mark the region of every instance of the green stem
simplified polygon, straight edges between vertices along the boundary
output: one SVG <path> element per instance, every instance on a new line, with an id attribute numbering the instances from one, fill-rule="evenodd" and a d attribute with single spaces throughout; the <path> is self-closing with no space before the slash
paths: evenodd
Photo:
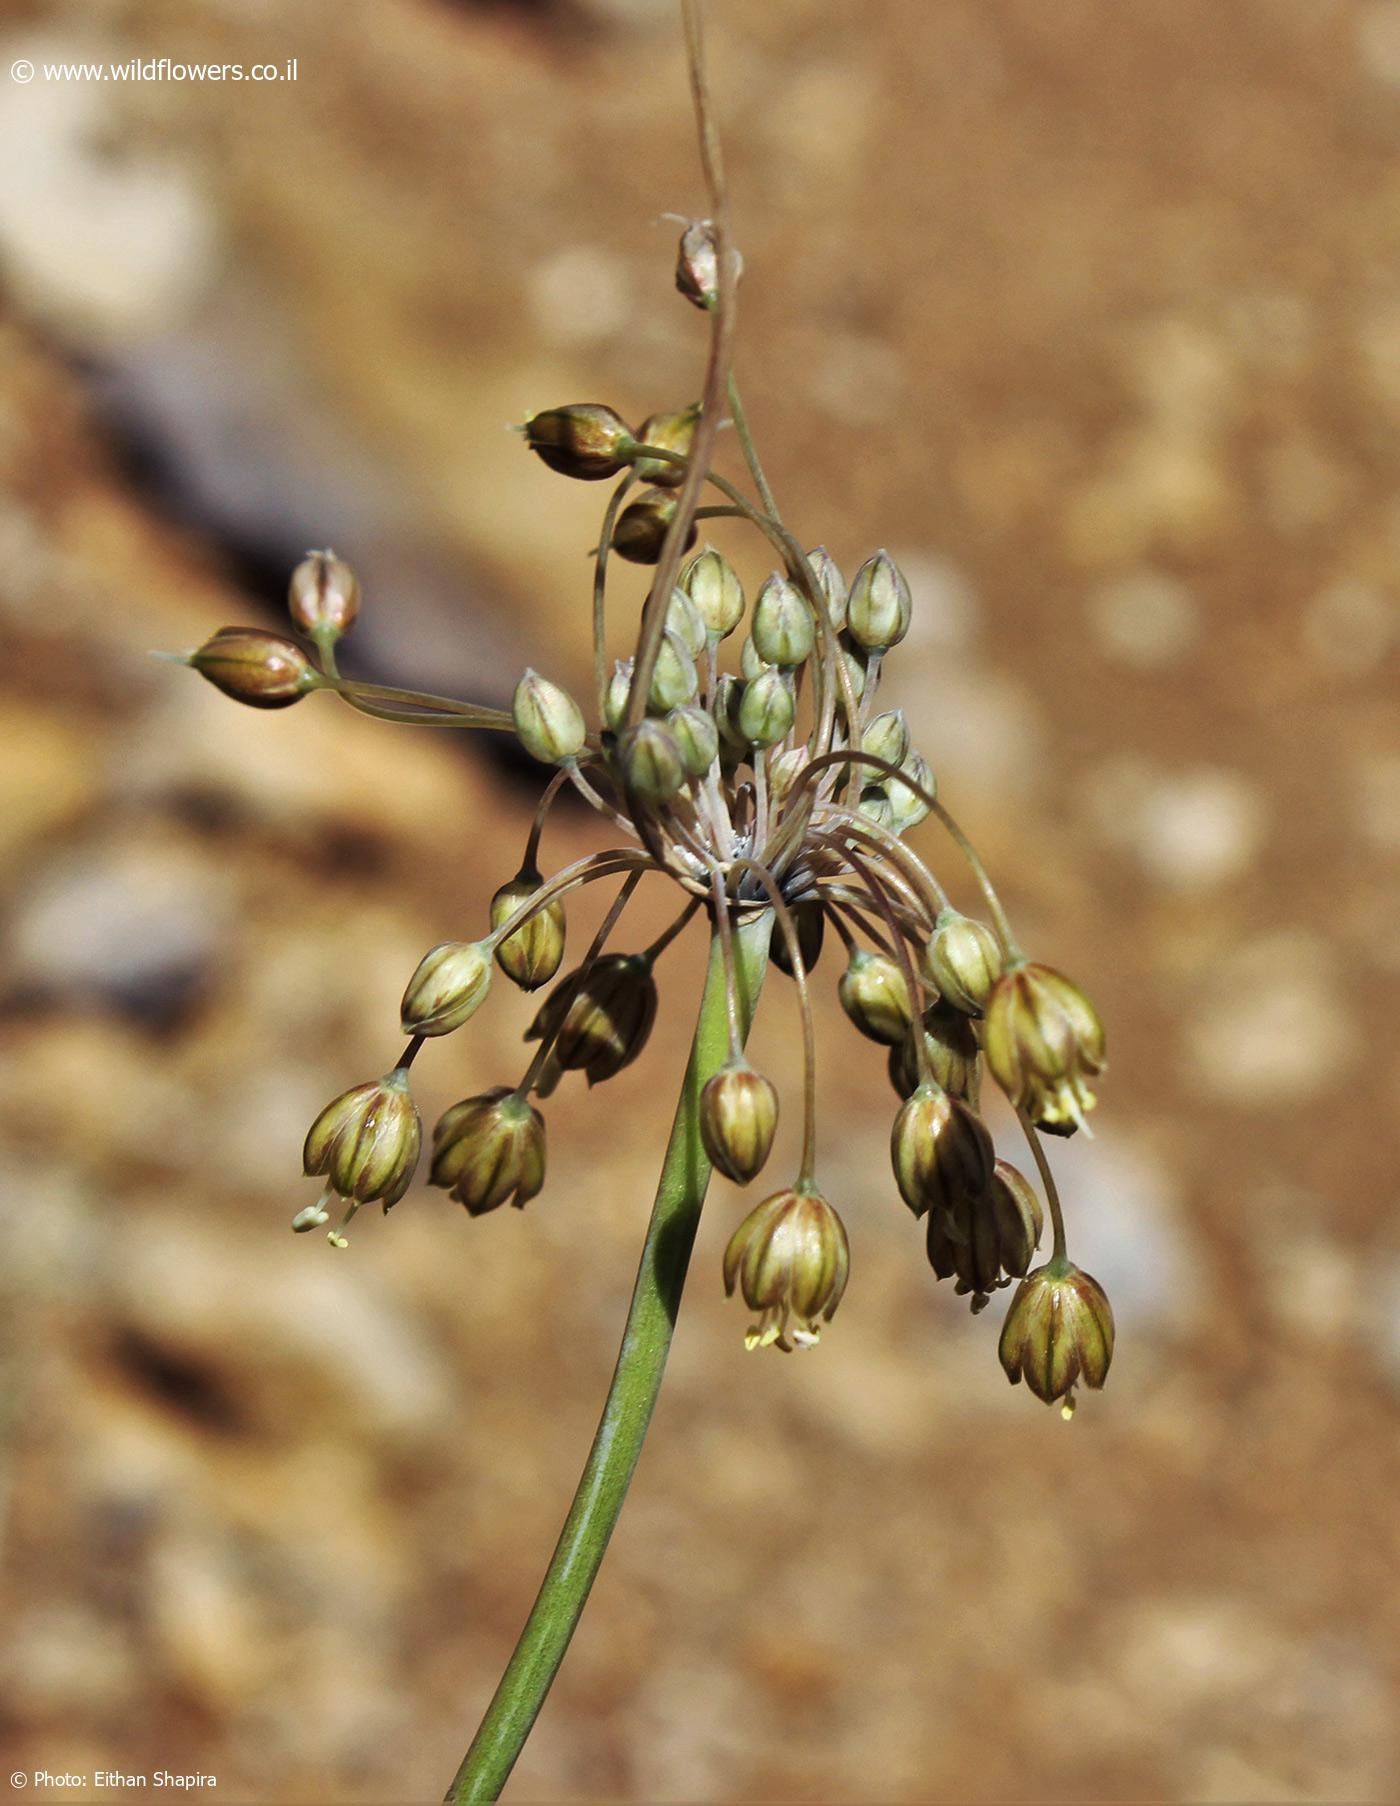
<path id="1" fill-rule="evenodd" d="M 716 933 L 685 1081 L 659 1183 L 617 1363 L 595 1438 L 556 1549 L 510 1662 L 446 1797 L 457 1805 L 498 1799 L 548 1693 L 588 1597 L 622 1507 L 658 1395 L 710 1172 L 699 1134 L 699 1094 L 729 1053 L 725 963 Z M 738 1004 L 745 1033 L 751 1023 L 766 968 L 773 916 L 766 911 L 735 927 L 734 952 Z"/>

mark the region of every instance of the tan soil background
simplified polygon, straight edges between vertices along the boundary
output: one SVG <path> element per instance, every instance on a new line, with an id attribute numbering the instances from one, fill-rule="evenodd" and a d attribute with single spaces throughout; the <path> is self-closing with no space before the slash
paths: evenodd
<path id="1" fill-rule="evenodd" d="M 880 543 L 907 563 L 917 617 L 888 681 L 1034 950 L 1080 976 L 1102 1004 L 1113 1053 L 1093 1143 L 1056 1148 L 1078 1255 L 1115 1298 L 1121 1343 L 1108 1389 L 1067 1425 L 1003 1379 L 994 1354 L 1001 1302 L 977 1320 L 933 1277 L 887 1172 L 884 1064 L 833 1008 L 834 958 L 822 964 L 822 1175 L 853 1236 L 848 1299 L 815 1355 L 747 1356 L 717 1268 L 742 1197 L 716 1185 L 656 1427 L 600 1586 L 513 1787 L 519 1800 L 1394 1800 L 1400 1793 L 1397 865 L 1400 848 L 1400 3 L 1379 0 L 716 0 L 712 55 L 745 254 L 740 372 L 784 512 L 849 570 Z M 534 775 L 473 749 L 312 703 L 260 717 L 146 655 L 239 619 L 275 623 L 286 570 L 307 544 L 335 543 L 367 581 L 357 669 L 500 701 L 527 660 L 583 689 L 588 559 L 601 491 L 549 476 L 502 429 L 534 406 L 608 398 L 632 418 L 692 397 L 704 327 L 670 291 L 671 224 L 700 201 L 672 9 L 665 3 L 74 3 L 6 6 L 0 26 L 0 852 L 6 887 L 0 979 L 0 1397 L 4 1442 L 0 1769 L 206 1771 L 226 1801 L 384 1801 L 438 1797 L 494 1684 L 559 1523 L 606 1385 L 695 998 L 699 932 L 665 972 L 663 1019 L 643 1062 L 591 1096 L 570 1085 L 548 1106 L 552 1180 L 531 1208 L 473 1222 L 433 1191 L 356 1225 L 348 1254 L 290 1234 L 303 1129 L 326 1097 L 388 1064 L 401 985 L 421 950 L 477 927 L 523 842 Z M 424 1114 L 517 1072 L 528 1003 L 501 986 L 468 1031 L 420 1061 Z M 18 58 L 298 61 L 295 84 L 14 83 Z M 790 1101 L 774 1171 L 783 1175 L 799 1131 L 792 994 L 775 978 L 755 1046 Z M 591 821 L 561 814 L 545 841 L 551 864 L 595 842 Z M 917 841 L 970 904 L 957 866 L 925 829 Z"/>

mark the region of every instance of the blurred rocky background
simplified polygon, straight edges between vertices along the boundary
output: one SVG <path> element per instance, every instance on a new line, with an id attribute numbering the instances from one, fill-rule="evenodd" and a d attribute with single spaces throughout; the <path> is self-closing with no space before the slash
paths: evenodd
<path id="1" fill-rule="evenodd" d="M 657 1424 L 603 1578 L 514 1786 L 528 1800 L 1393 1800 L 1399 1793 L 1400 1232 L 1397 1227 L 1400 963 L 1400 4 L 1393 0 L 713 0 L 711 49 L 745 256 L 740 374 L 784 512 L 850 569 L 881 542 L 909 569 L 917 616 L 888 680 L 1034 949 L 1082 978 L 1103 1006 L 1113 1059 L 1093 1142 L 1055 1148 L 1079 1257 L 1115 1298 L 1121 1338 L 1111 1384 L 1067 1426 L 1000 1374 L 997 1306 L 977 1320 L 932 1275 L 887 1173 L 884 1065 L 823 997 L 822 1174 L 854 1241 L 848 1301 L 816 1355 L 747 1356 L 717 1266 L 741 1197 L 716 1185 Z M 585 687 L 587 580 L 601 492 L 548 475 L 504 429 L 536 406 L 608 399 L 632 419 L 694 395 L 704 324 L 669 289 L 675 213 L 701 206 L 673 7 L 664 0 L 9 0 L 0 19 L 0 851 L 5 883 L 0 994 L 1 1769 L 207 1771 L 235 1801 L 436 1799 L 494 1685 L 559 1524 L 605 1388 L 687 1036 L 701 947 L 678 949 L 647 1058 L 591 1098 L 568 1086 L 550 1107 L 551 1183 L 530 1209 L 473 1222 L 436 1192 L 357 1223 L 346 1255 L 290 1234 L 303 1129 L 325 1098 L 389 1063 L 400 987 L 423 948 L 480 926 L 491 889 L 514 870 L 538 777 L 495 749 L 365 721 L 322 701 L 259 717 L 148 655 L 237 620 L 276 624 L 287 570 L 307 546 L 331 543 L 361 570 L 369 602 L 347 660 L 363 674 L 501 700 L 527 660 Z M 420 1061 L 424 1113 L 517 1073 L 527 1002 L 501 988 L 468 1031 Z M 297 61 L 278 85 L 12 80 L 15 60 Z M 775 978 L 755 1046 L 796 1102 L 794 1002 Z M 593 825 L 561 810 L 544 843 L 550 864 L 593 844 Z M 918 842 L 973 900 L 931 830 Z"/>

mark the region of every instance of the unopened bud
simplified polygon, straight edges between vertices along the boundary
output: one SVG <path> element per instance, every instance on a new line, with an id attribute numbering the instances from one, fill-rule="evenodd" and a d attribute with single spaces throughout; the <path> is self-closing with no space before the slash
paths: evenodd
<path id="1" fill-rule="evenodd" d="M 789 912 L 795 931 L 804 971 L 810 975 L 818 960 L 823 946 L 825 927 L 825 910 L 818 899 L 804 899 L 789 906 Z M 795 976 L 786 936 L 779 921 L 775 920 L 770 956 L 774 966 L 790 978 Z"/>
<path id="2" fill-rule="evenodd" d="M 852 696 L 857 704 L 863 699 L 868 677 L 866 655 L 861 649 L 843 645 L 840 654 L 850 686 Z M 838 693 L 840 693 L 838 677 Z"/>
<path id="3" fill-rule="evenodd" d="M 680 792 L 686 783 L 687 773 L 677 740 L 662 722 L 653 718 L 644 720 L 633 728 L 624 730 L 617 748 L 617 763 L 624 787 L 630 796 L 655 806 L 663 805 Z"/>
<path id="4" fill-rule="evenodd" d="M 790 1188 L 765 1199 L 741 1224 L 726 1248 L 723 1266 L 726 1295 L 732 1295 L 737 1285 L 745 1302 L 759 1317 L 744 1339 L 750 1350 L 775 1344 L 785 1351 L 817 1344 L 823 1324 L 835 1314 L 846 1285 L 849 1268 L 849 1245 L 839 1216 L 821 1194 L 812 1189 Z"/>
<path id="5" fill-rule="evenodd" d="M 883 784 L 868 784 L 862 789 L 857 806 L 860 812 L 881 828 L 892 829 L 893 819 L 893 807 L 888 787 Z"/>
<path id="6" fill-rule="evenodd" d="M 738 725 L 743 738 L 748 745 L 761 749 L 777 743 L 788 733 L 795 719 L 795 703 L 790 684 L 782 673 L 769 668 L 745 686 L 738 710 Z"/>
<path id="7" fill-rule="evenodd" d="M 568 692 L 528 668 L 514 691 L 512 711 L 517 734 L 522 744 L 533 757 L 545 763 L 559 764 L 576 757 L 586 742 L 586 725 L 581 711 Z"/>
<path id="8" fill-rule="evenodd" d="M 498 964 L 519 987 L 528 992 L 536 989 L 554 978 L 562 961 L 566 936 L 566 919 L 564 902 L 558 896 L 540 908 L 497 945 L 495 955 Z M 532 867 L 523 867 L 516 877 L 496 891 L 490 907 L 491 928 L 499 929 L 539 891 L 543 875 Z"/>
<path id="9" fill-rule="evenodd" d="M 752 681 L 765 671 L 773 669 L 772 665 L 761 656 L 750 634 L 745 636 L 741 649 L 740 664 L 740 674 L 746 683 Z"/>
<path id="10" fill-rule="evenodd" d="M 999 941 L 988 926 L 951 908 L 944 908 L 936 919 L 934 931 L 922 957 L 926 975 L 945 1004 L 970 1016 L 981 1017 L 995 982 L 1003 975 L 1004 959 Z"/>
<path id="11" fill-rule="evenodd" d="M 663 633 L 653 669 L 648 698 L 649 707 L 659 714 L 691 702 L 698 693 L 699 681 L 695 663 L 679 634 L 667 628 Z"/>
<path id="12" fill-rule="evenodd" d="M 983 1309 L 992 1291 L 1026 1274 L 1043 1232 L 1043 1214 L 1039 1198 L 1024 1176 L 1009 1162 L 998 1159 L 987 1191 L 954 1207 L 950 1215 L 930 1211 L 927 1230 L 927 1254 L 938 1278 L 956 1278 L 955 1291 L 960 1295 L 972 1294 L 973 1312 Z"/>
<path id="13" fill-rule="evenodd" d="M 1111 1362 L 1114 1344 L 1114 1318 L 1108 1298 L 1096 1280 L 1065 1259 L 1053 1259 L 1024 1278 L 1012 1299 L 1000 1339 L 998 1355 L 1012 1385 L 1024 1378 L 1029 1389 L 1047 1405 L 1063 1398 L 1066 1417 L 1072 1413 L 1074 1387 L 1081 1381 L 1094 1390 L 1102 1387 Z"/>
<path id="14" fill-rule="evenodd" d="M 614 733 L 620 732 L 625 724 L 635 661 L 630 659 L 615 661 L 613 674 L 609 680 L 604 700 L 603 711 L 605 725 Z"/>
<path id="15" fill-rule="evenodd" d="M 851 585 L 847 613 L 847 629 L 855 643 L 867 651 L 883 651 L 901 641 L 907 632 L 911 615 L 911 600 L 908 585 L 899 569 L 885 551 L 881 550 L 861 566 Z"/>
<path id="16" fill-rule="evenodd" d="M 550 1064 L 536 1089 L 541 1097 L 549 1095 L 562 1070 L 583 1070 L 590 1086 L 612 1077 L 639 1056 L 651 1030 L 657 1010 L 657 991 L 649 957 L 643 954 L 601 956 L 590 965 L 580 985 L 574 972 L 559 981 L 526 1033 L 527 1041 L 554 1035 Z"/>
<path id="17" fill-rule="evenodd" d="M 785 800 L 810 760 L 811 754 L 806 746 L 795 746 L 773 757 L 769 769 L 769 783 L 770 795 L 775 804 L 780 804 Z"/>
<path id="18" fill-rule="evenodd" d="M 790 669 L 802 664 L 813 651 L 815 631 L 811 609 L 806 599 L 782 574 L 775 572 L 762 586 L 755 601 L 751 631 L 753 645 L 760 658 L 767 664 Z"/>
<path id="19" fill-rule="evenodd" d="M 697 220 L 690 223 L 682 234 L 679 244 L 675 280 L 678 291 L 700 309 L 708 310 L 714 306 L 718 291 L 719 278 L 717 246 L 713 222 L 706 220 Z M 731 250 L 736 280 L 742 275 L 743 263 L 737 250 Z"/>
<path id="20" fill-rule="evenodd" d="M 672 711 L 665 719 L 676 742 L 686 774 L 694 779 L 704 777 L 718 756 L 719 744 L 718 730 L 712 717 L 706 710 L 695 705 L 687 705 Z"/>
<path id="21" fill-rule="evenodd" d="M 713 705 L 713 714 L 721 741 L 733 753 L 746 752 L 748 745 L 740 724 L 739 715 L 746 685 L 731 673 L 722 673 L 716 684 Z"/>
<path id="22" fill-rule="evenodd" d="M 698 659 L 705 649 L 708 636 L 707 629 L 698 609 L 686 590 L 678 585 L 673 590 L 667 610 L 666 627 L 677 634 L 693 659 Z"/>
<path id="23" fill-rule="evenodd" d="M 487 941 L 442 943 L 425 955 L 408 984 L 401 1005 L 401 1024 L 404 1034 L 415 1037 L 435 1036 L 450 1032 L 467 1022 L 485 999 L 491 983 L 491 946 Z"/>
<path id="24" fill-rule="evenodd" d="M 226 696 L 255 708 L 272 709 L 290 706 L 323 681 L 301 647 L 288 638 L 257 628 L 227 627 L 217 631 L 185 661 Z"/>
<path id="25" fill-rule="evenodd" d="M 897 709 L 879 713 L 868 724 L 861 737 L 861 750 L 867 754 L 896 766 L 900 766 L 910 751 L 909 728 L 903 710 Z M 877 768 L 865 767 L 867 774 L 873 775 Z"/>
<path id="26" fill-rule="evenodd" d="M 304 1172 L 309 1176 L 325 1176 L 331 1190 L 355 1206 L 381 1200 L 386 1212 L 404 1195 L 413 1178 L 421 1148 L 421 1120 L 409 1091 L 408 1073 L 399 1067 L 382 1079 L 354 1087 L 331 1102 L 312 1123 L 304 1145 Z"/>
<path id="27" fill-rule="evenodd" d="M 740 1057 L 731 1060 L 707 1082 L 700 1096 L 700 1123 L 703 1145 L 713 1166 L 736 1183 L 748 1184 L 763 1167 L 770 1151 L 778 1119 L 778 1096 L 773 1084 Z"/>
<path id="28" fill-rule="evenodd" d="M 674 492 L 651 487 L 624 509 L 614 528 L 612 547 L 621 558 L 637 564 L 652 565 L 658 562 L 669 527 L 676 514 L 677 498 Z M 687 532 L 683 550 L 693 545 L 697 536 L 693 521 Z"/>
<path id="29" fill-rule="evenodd" d="M 1015 1106 L 1024 1110 L 1038 1127 L 1056 1134 L 1071 1135 L 1097 1101 L 1088 1083 L 1105 1069 L 1105 1035 L 1098 1014 L 1084 993 L 1064 975 L 1039 963 L 1023 962 L 1008 969 L 994 985 L 985 1007 L 984 1049 L 989 1070 Z"/>
<path id="30" fill-rule="evenodd" d="M 975 1032 L 966 1016 L 934 1006 L 924 1012 L 921 1030 L 911 1029 L 900 1044 L 890 1050 L 889 1073 L 894 1090 L 904 1099 L 912 1095 L 921 1082 L 916 1035 L 922 1033 L 930 1078 L 939 1088 L 977 1109 L 980 1086 L 979 1046 Z"/>
<path id="31" fill-rule="evenodd" d="M 625 454 L 635 441 L 625 423 L 611 408 L 598 404 L 576 404 L 540 412 L 525 422 L 523 429 L 527 444 L 551 470 L 582 480 L 604 480 L 619 473 L 626 465 Z"/>
<path id="32" fill-rule="evenodd" d="M 907 983 L 900 966 L 886 955 L 857 948 L 852 951 L 848 965 L 839 982 L 838 989 L 841 1003 L 851 1022 L 868 1038 L 884 1045 L 897 1045 L 905 1039 L 913 1020 Z"/>
<path id="33" fill-rule="evenodd" d="M 890 826 L 895 835 L 901 835 L 927 817 L 931 807 L 930 798 L 936 797 L 936 780 L 927 762 L 917 750 L 911 750 L 902 763 L 900 775 L 891 775 L 885 783 L 891 810 Z"/>
<path id="34" fill-rule="evenodd" d="M 839 631 L 846 623 L 848 600 L 848 590 L 840 571 L 825 546 L 819 546 L 807 554 L 808 562 L 825 602 L 829 619 L 834 630 Z"/>
<path id="35" fill-rule="evenodd" d="M 358 615 L 360 603 L 360 586 L 354 570 L 331 551 L 310 551 L 294 570 L 289 583 L 288 606 L 292 619 L 301 631 L 314 638 L 336 640 L 349 630 Z"/>
<path id="36" fill-rule="evenodd" d="M 500 1086 L 484 1094 L 463 1100 L 446 1111 L 434 1130 L 430 1182 L 444 1189 L 474 1216 L 491 1211 L 508 1202 L 520 1209 L 541 1191 L 545 1174 L 546 1151 L 544 1119 L 518 1091 Z"/>
<path id="37" fill-rule="evenodd" d="M 684 457 L 689 455 L 700 413 L 698 405 L 677 412 L 653 414 L 643 423 L 636 437 L 641 442 Z M 633 468 L 639 480 L 665 488 L 677 488 L 684 479 L 686 467 L 660 459 L 643 457 L 635 460 Z"/>
<path id="38" fill-rule="evenodd" d="M 743 588 L 733 567 L 725 555 L 712 547 L 706 547 L 690 562 L 682 573 L 681 582 L 697 609 L 709 635 L 717 641 L 727 637 L 742 619 L 745 603 Z"/>
<path id="39" fill-rule="evenodd" d="M 990 1181 L 994 1164 L 992 1141 L 980 1118 L 964 1103 L 931 1084 L 924 1084 L 908 1099 L 896 1118 L 891 1139 L 892 1164 L 901 1195 L 917 1218 L 929 1210 L 947 1212 L 966 1199 L 979 1197 Z"/>

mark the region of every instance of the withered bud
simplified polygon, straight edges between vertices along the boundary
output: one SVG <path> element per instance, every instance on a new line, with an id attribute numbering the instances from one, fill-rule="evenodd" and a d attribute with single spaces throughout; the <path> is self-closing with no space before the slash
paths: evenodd
<path id="1" fill-rule="evenodd" d="M 509 1202 L 519 1209 L 541 1192 L 545 1174 L 546 1149 L 544 1119 L 519 1092 L 508 1087 L 499 1087 L 451 1106 L 434 1129 L 430 1182 L 444 1189 L 475 1217 Z"/>
<path id="2" fill-rule="evenodd" d="M 795 719 L 795 703 L 791 686 L 784 674 L 771 667 L 745 685 L 737 713 L 738 728 L 746 744 L 761 749 L 775 744 L 787 734 Z"/>
<path id="3" fill-rule="evenodd" d="M 993 987 L 985 1007 L 984 1047 L 988 1068 L 1014 1105 L 1025 1111 L 1038 1128 L 1057 1134 L 1071 1135 L 1097 1101 L 1088 1083 L 1105 1069 L 1105 1044 L 1102 1024 L 1091 1002 L 1075 984 L 1057 971 L 1038 963 L 1022 962 L 1008 969 Z"/>
<path id="4" fill-rule="evenodd" d="M 779 1106 L 776 1088 L 741 1056 L 731 1060 L 704 1085 L 700 1102 L 700 1128 L 705 1152 L 714 1167 L 734 1182 L 747 1185 L 765 1165 L 775 1135 Z"/>
<path id="5" fill-rule="evenodd" d="M 921 1083 L 916 1034 L 922 1032 L 929 1065 L 929 1075 L 937 1086 L 976 1109 L 980 1087 L 979 1044 L 968 1017 L 935 1005 L 924 1011 L 921 1031 L 910 1030 L 899 1045 L 891 1048 L 889 1063 L 890 1082 L 900 1097 L 908 1099 Z"/>
<path id="6" fill-rule="evenodd" d="M 758 1320 L 744 1337 L 749 1350 L 776 1344 L 784 1352 L 817 1344 L 823 1323 L 833 1317 L 845 1289 L 849 1268 L 849 1246 L 842 1220 L 821 1194 L 813 1189 L 791 1188 L 770 1196 L 745 1218 L 727 1246 L 723 1266 L 726 1294 L 732 1296 L 736 1286 Z"/>
<path id="7" fill-rule="evenodd" d="M 765 664 L 791 669 L 803 663 L 811 655 L 815 641 L 815 630 L 810 605 L 804 596 L 782 573 L 774 572 L 762 585 L 755 600 L 751 631 L 751 638 L 755 651 Z"/>
<path id="8" fill-rule="evenodd" d="M 912 606 L 907 581 L 883 548 L 861 566 L 851 584 L 847 612 L 847 630 L 855 643 L 867 651 L 884 651 L 904 638 L 910 622 Z"/>
<path id="9" fill-rule="evenodd" d="M 1074 1387 L 1081 1381 L 1092 1389 L 1102 1388 L 1111 1362 L 1114 1344 L 1114 1320 L 1109 1300 L 1097 1281 L 1065 1259 L 1053 1259 L 1024 1278 L 1011 1301 L 1000 1339 L 999 1359 L 1012 1385 L 1024 1379 L 1030 1391 L 1047 1404 L 1064 1399 L 1063 1415 L 1072 1414 Z"/>
<path id="10" fill-rule="evenodd" d="M 574 404 L 537 413 L 524 423 L 523 429 L 528 447 L 550 468 L 567 476 L 589 481 L 604 480 L 619 473 L 626 465 L 626 455 L 635 440 L 623 420 L 609 407 L 599 404 Z"/>
<path id="11" fill-rule="evenodd" d="M 910 750 L 910 738 L 907 720 L 902 709 L 881 712 L 869 722 L 861 737 L 861 748 L 863 752 L 897 766 L 903 762 Z M 883 782 L 885 774 L 877 772 L 876 768 L 867 766 L 863 768 L 868 776 L 879 776 Z"/>
<path id="12" fill-rule="evenodd" d="M 256 708 L 275 709 L 293 704 L 323 681 L 301 647 L 288 638 L 258 628 L 226 627 L 220 629 L 184 661 L 226 696 Z"/>
<path id="13" fill-rule="evenodd" d="M 845 626 L 848 602 L 848 589 L 839 569 L 823 544 L 807 554 L 808 562 L 824 600 L 832 627 L 838 631 Z"/>
<path id="14" fill-rule="evenodd" d="M 642 425 L 637 435 L 638 441 L 684 457 L 689 455 L 700 413 L 699 405 L 693 405 L 678 412 L 652 414 Z M 675 488 L 681 484 L 685 475 L 684 467 L 661 459 L 641 457 L 635 460 L 633 467 L 639 480 L 664 488 Z"/>
<path id="15" fill-rule="evenodd" d="M 717 549 L 706 546 L 682 571 L 681 583 L 695 605 L 709 635 L 717 642 L 731 634 L 742 618 L 745 606 L 744 592 L 738 576 L 729 560 Z"/>
<path id="16" fill-rule="evenodd" d="M 513 696 L 512 712 L 517 734 L 522 744 L 533 757 L 545 763 L 560 764 L 574 758 L 582 749 L 587 738 L 584 716 L 575 701 L 559 686 L 542 677 L 531 668 L 520 679 Z"/>
<path id="17" fill-rule="evenodd" d="M 901 1194 L 917 1218 L 928 1211 L 950 1212 L 962 1201 L 980 1196 L 990 1182 L 995 1162 L 991 1138 L 981 1120 L 966 1104 L 931 1084 L 923 1084 L 907 1100 L 895 1120 L 891 1138 L 892 1165 Z"/>
<path id="18" fill-rule="evenodd" d="M 627 795 L 656 806 L 663 805 L 682 790 L 687 780 L 686 768 L 677 739 L 661 721 L 651 718 L 623 731 L 616 750 L 617 768 Z"/>
<path id="19" fill-rule="evenodd" d="M 706 710 L 696 705 L 686 705 L 672 711 L 665 719 L 676 742 L 686 774 L 693 778 L 701 778 L 708 772 L 718 755 L 719 745 L 718 731 L 714 720 Z"/>
<path id="20" fill-rule="evenodd" d="M 649 707 L 656 713 L 664 713 L 691 702 L 698 694 L 699 680 L 695 664 L 680 635 L 668 628 L 663 633 L 654 665 L 648 696 Z"/>
<path id="21" fill-rule="evenodd" d="M 310 551 L 294 570 L 289 583 L 288 606 L 291 617 L 300 630 L 315 639 L 337 640 L 350 629 L 358 615 L 360 604 L 360 586 L 354 570 L 330 550 Z"/>
<path id="22" fill-rule="evenodd" d="M 1004 958 L 997 937 L 987 925 L 947 907 L 937 917 L 933 933 L 925 949 L 923 961 L 925 973 L 941 999 L 952 1008 L 974 1017 L 981 1017 L 992 990 L 1004 970 Z"/>
<path id="23" fill-rule="evenodd" d="M 677 585 L 673 589 L 666 616 L 666 627 L 676 633 L 693 659 L 698 659 L 705 649 L 709 632 L 694 601 L 683 587 Z"/>
<path id="24" fill-rule="evenodd" d="M 426 953 L 408 984 L 401 1005 L 401 1024 L 404 1034 L 414 1037 L 429 1037 L 449 1033 L 462 1025 L 474 1014 L 487 995 L 491 981 L 491 944 L 485 940 L 472 943 L 456 942 L 443 943 Z"/>
<path id="25" fill-rule="evenodd" d="M 408 1072 L 398 1067 L 382 1079 L 356 1086 L 329 1103 L 312 1124 L 304 1145 L 304 1172 L 309 1176 L 325 1176 L 331 1189 L 344 1199 L 358 1205 L 381 1200 L 386 1213 L 404 1194 L 412 1181 L 421 1150 L 421 1120 L 409 1091 Z"/>
<path id="26" fill-rule="evenodd" d="M 869 1039 L 885 1045 L 898 1045 L 908 1034 L 913 1018 L 907 983 L 899 964 L 883 954 L 855 947 L 838 985 L 840 1000 L 847 1015 L 856 1028 Z"/>
<path id="27" fill-rule="evenodd" d="M 615 525 L 612 542 L 613 550 L 626 561 L 652 566 L 659 560 L 666 535 L 677 509 L 677 496 L 672 492 L 652 487 L 624 509 Z M 683 549 L 687 550 L 696 542 L 696 529 L 693 523 L 689 527 Z"/>
<path id="28" fill-rule="evenodd" d="M 523 990 L 530 992 L 549 982 L 557 973 L 563 957 L 566 935 L 566 918 L 564 902 L 558 896 L 538 910 L 497 945 L 495 955 L 498 965 Z M 491 929 L 499 929 L 538 892 L 543 881 L 541 873 L 533 867 L 523 867 L 516 877 L 498 889 L 490 905 Z"/>
<path id="29" fill-rule="evenodd" d="M 696 306 L 704 310 L 712 308 L 717 297 L 719 280 L 717 247 L 713 223 L 708 220 L 695 220 L 687 226 L 679 241 L 675 281 L 678 291 Z M 743 275 L 743 261 L 737 250 L 732 250 L 736 281 Z"/>
<path id="30" fill-rule="evenodd" d="M 998 1159 L 989 1186 L 979 1198 L 965 1200 L 949 1213 L 929 1212 L 926 1252 L 938 1278 L 956 1278 L 955 1291 L 960 1295 L 972 1294 L 973 1312 L 983 1309 L 992 1291 L 1027 1273 L 1044 1228 L 1040 1199 L 1025 1178 L 1011 1163 Z"/>
<path id="31" fill-rule="evenodd" d="M 576 988 L 577 972 L 560 979 L 525 1034 L 528 1041 L 554 1035 L 551 1055 L 536 1090 L 541 1097 L 549 1096 L 563 1070 L 582 1070 L 591 1086 L 615 1075 L 640 1054 L 654 1023 L 658 998 L 650 960 L 645 954 L 611 954 L 595 959 Z"/>
<path id="32" fill-rule="evenodd" d="M 825 931 L 825 911 L 820 901 L 814 898 L 805 898 L 789 906 L 804 970 L 808 975 L 812 972 L 821 954 Z M 787 940 L 780 923 L 775 920 L 771 945 L 771 961 L 776 968 L 790 978 L 794 976 Z"/>

